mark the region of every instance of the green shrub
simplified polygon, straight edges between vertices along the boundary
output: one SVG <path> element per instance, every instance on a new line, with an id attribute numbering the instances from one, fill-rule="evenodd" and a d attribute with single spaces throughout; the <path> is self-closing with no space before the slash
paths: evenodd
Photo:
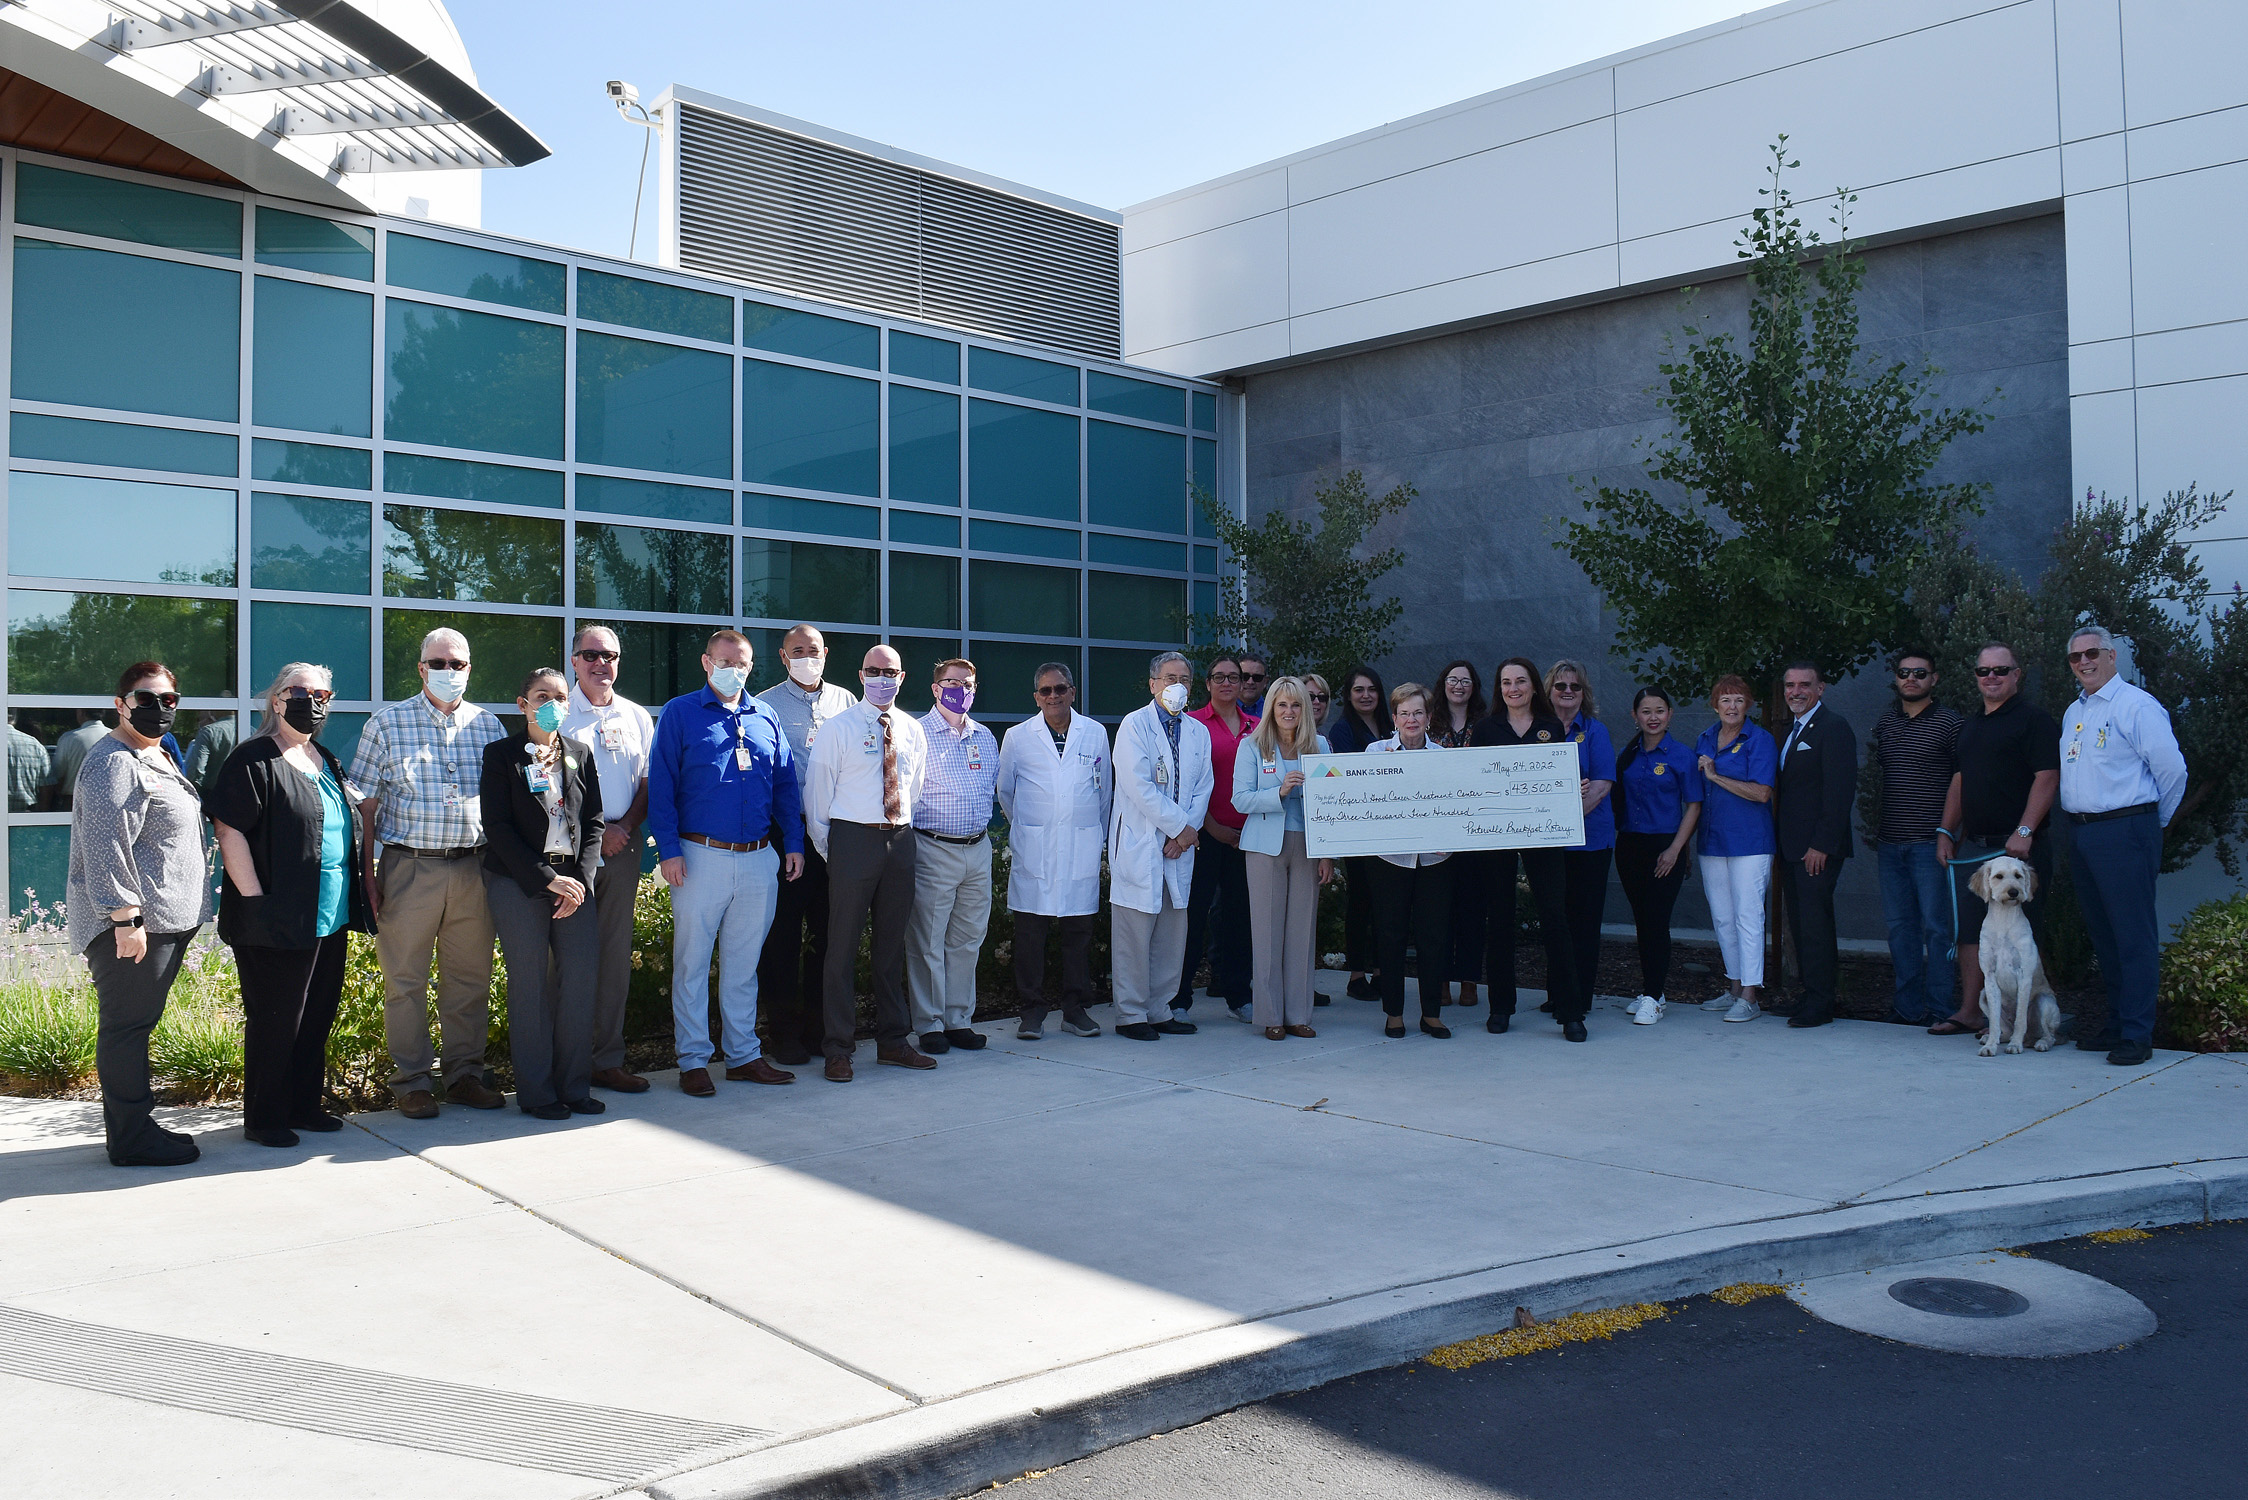
<path id="1" fill-rule="evenodd" d="M 2248 1051 L 2248 891 L 2228 899 L 2204 903 L 2179 924 L 2161 959 L 2161 1021 L 2165 1045 L 2203 1052 Z"/>
<path id="2" fill-rule="evenodd" d="M 13 1090 L 35 1093 L 59 1093 L 81 1087 L 94 1077 L 98 1014 L 90 984 L 68 987 L 23 977 L 0 986 L 0 1080 Z"/>
<path id="3" fill-rule="evenodd" d="M 148 1044 L 152 1070 L 162 1086 L 179 1102 L 200 1103 L 241 1097 L 244 1071 L 244 1042 L 240 1005 L 219 1003 L 188 985 L 176 984 Z"/>

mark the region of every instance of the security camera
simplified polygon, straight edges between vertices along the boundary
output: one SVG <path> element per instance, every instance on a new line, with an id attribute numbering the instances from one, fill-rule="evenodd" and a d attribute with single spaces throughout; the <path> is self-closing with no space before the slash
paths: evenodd
<path id="1" fill-rule="evenodd" d="M 613 79 L 606 82 L 606 94 L 619 108 L 639 102 L 638 90 L 628 82 Z"/>

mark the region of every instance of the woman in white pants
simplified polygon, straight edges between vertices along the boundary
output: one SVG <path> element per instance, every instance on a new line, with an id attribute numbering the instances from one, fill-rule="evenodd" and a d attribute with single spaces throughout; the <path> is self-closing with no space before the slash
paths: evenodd
<path id="1" fill-rule="evenodd" d="M 1770 805 L 1778 769 L 1778 747 L 1770 733 L 1747 720 L 1756 703 L 1749 685 L 1738 675 L 1726 675 L 1714 685 L 1709 701 L 1719 720 L 1697 740 L 1696 757 L 1706 785 L 1699 835 L 1699 867 L 1734 1001 L 1722 1019 L 1729 1022 L 1750 1022 L 1762 1014 L 1758 996 L 1763 983 L 1765 900 L 1777 848 Z"/>
<path id="2" fill-rule="evenodd" d="M 1247 819 L 1242 833 L 1251 920 L 1254 969 L 1252 1021 L 1269 1040 L 1316 1035 L 1309 1022 L 1315 1001 L 1312 978 L 1316 942 L 1318 890 L 1332 879 L 1332 862 L 1325 858 L 1314 861 L 1306 854 L 1302 758 L 1329 752 L 1326 740 L 1317 734 L 1304 683 L 1296 677 L 1281 677 L 1267 688 L 1264 717 L 1238 747 L 1232 783 L 1232 804 Z"/>

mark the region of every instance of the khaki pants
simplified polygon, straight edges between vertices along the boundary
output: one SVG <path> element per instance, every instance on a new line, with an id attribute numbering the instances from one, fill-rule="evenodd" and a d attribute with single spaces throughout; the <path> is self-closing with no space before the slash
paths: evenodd
<path id="1" fill-rule="evenodd" d="M 428 976 L 433 950 L 438 964 L 437 998 L 443 1044 L 443 1075 L 448 1084 L 465 1076 L 481 1077 L 484 1067 L 495 934 L 486 898 L 480 854 L 450 859 L 423 858 L 386 846 L 379 869 L 381 903 L 377 949 L 385 983 L 385 1035 L 395 1068 L 391 1084 L 394 1095 L 431 1088 L 434 1063 L 428 1024 Z"/>
<path id="2" fill-rule="evenodd" d="M 1312 971 L 1316 934 L 1318 892 L 1316 863 L 1306 855 L 1304 833 L 1287 830 L 1278 856 L 1245 851 L 1244 856 L 1254 957 L 1253 1024 L 1260 1027 L 1310 1024 L 1314 1003 Z"/>
<path id="3" fill-rule="evenodd" d="M 632 972 L 635 899 L 642 877 L 638 847 L 632 845 L 612 861 L 604 861 L 596 874 L 594 898 L 599 945 L 592 1034 L 592 1068 L 597 1071 L 625 1066 L 624 1026 Z"/>
<path id="4" fill-rule="evenodd" d="M 975 1014 L 977 963 L 989 923 L 993 877 L 992 849 L 987 837 L 965 846 L 917 834 L 915 903 L 908 930 L 907 979 L 915 1032 L 923 1033 L 969 1028 Z"/>
<path id="5" fill-rule="evenodd" d="M 1112 947 L 1112 993 L 1118 1024 L 1161 1024 L 1173 1019 L 1172 999 L 1186 944 L 1188 911 L 1171 903 L 1167 881 L 1159 890 L 1160 913 L 1149 913 L 1111 903 Z"/>

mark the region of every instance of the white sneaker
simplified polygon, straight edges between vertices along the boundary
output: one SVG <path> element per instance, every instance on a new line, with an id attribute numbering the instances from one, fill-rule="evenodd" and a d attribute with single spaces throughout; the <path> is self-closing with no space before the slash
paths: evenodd
<path id="1" fill-rule="evenodd" d="M 1721 1018 L 1726 1022 L 1748 1022 L 1759 1018 L 1763 1013 L 1759 1004 L 1741 996 Z"/>
<path id="2" fill-rule="evenodd" d="M 1652 1025 L 1661 1019 L 1666 1007 L 1665 1000 L 1643 994 L 1637 998 L 1632 1008 L 1632 1017 L 1635 1025 Z"/>

